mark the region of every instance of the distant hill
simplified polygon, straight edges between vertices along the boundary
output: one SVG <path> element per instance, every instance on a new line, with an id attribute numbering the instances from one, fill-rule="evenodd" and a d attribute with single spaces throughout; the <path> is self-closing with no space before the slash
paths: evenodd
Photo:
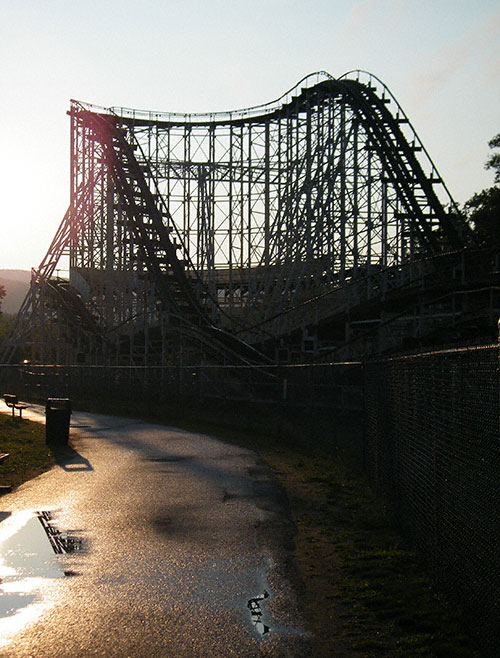
<path id="1" fill-rule="evenodd" d="M 4 270 L 0 269 L 0 285 L 4 287 L 6 291 L 6 296 L 0 301 L 0 309 L 3 313 L 14 314 L 18 311 L 25 297 L 29 287 L 31 276 L 31 272 L 26 270 Z"/>

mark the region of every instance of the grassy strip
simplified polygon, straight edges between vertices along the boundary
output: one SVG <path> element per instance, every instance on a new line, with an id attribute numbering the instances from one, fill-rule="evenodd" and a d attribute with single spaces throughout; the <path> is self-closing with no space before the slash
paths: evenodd
<path id="1" fill-rule="evenodd" d="M 0 485 L 15 487 L 53 466 L 54 461 L 45 441 L 45 427 L 41 424 L 0 413 L 0 452 L 10 454 L 9 458 L 0 465 Z"/>
<path id="2" fill-rule="evenodd" d="M 370 658 L 387 655 L 396 658 L 471 658 L 479 655 L 472 647 L 464 631 L 464 623 L 459 613 L 439 597 L 412 546 L 399 534 L 382 502 L 374 496 L 363 480 L 350 468 L 337 460 L 321 459 L 298 454 L 285 456 L 269 453 L 268 460 L 288 492 L 298 531 L 296 542 L 296 559 L 306 587 L 306 609 L 314 636 L 314 656 Z"/>

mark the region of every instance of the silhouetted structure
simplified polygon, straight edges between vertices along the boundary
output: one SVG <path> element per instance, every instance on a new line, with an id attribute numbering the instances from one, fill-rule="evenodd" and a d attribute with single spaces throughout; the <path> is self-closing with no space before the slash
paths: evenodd
<path id="1" fill-rule="evenodd" d="M 20 344 L 26 347 L 25 357 L 39 363 L 133 365 L 200 363 L 275 363 L 327 357 L 345 358 L 467 338 L 470 332 L 485 334 L 500 305 L 490 277 L 496 266 L 496 254 L 463 254 L 468 232 L 452 198 L 402 109 L 385 86 L 372 75 L 357 71 L 335 79 L 325 73 L 312 74 L 276 101 L 258 107 L 225 113 L 186 115 L 97 107 L 76 101 L 71 102 L 71 204 L 41 266 L 33 272 L 32 285 L 13 330 L 4 345 L 2 362 L 10 362 Z M 54 276 L 63 257 L 69 261 L 69 278 Z"/>

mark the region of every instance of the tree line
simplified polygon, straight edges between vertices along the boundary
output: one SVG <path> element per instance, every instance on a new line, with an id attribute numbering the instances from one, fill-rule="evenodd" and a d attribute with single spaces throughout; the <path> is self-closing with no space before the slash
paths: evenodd
<path id="1" fill-rule="evenodd" d="M 485 167 L 494 171 L 494 185 L 475 194 L 464 204 L 463 214 L 473 230 L 474 239 L 477 246 L 500 246 L 500 152 L 495 150 L 486 161 Z M 489 148 L 494 149 L 500 148 L 500 132 L 489 141 Z"/>

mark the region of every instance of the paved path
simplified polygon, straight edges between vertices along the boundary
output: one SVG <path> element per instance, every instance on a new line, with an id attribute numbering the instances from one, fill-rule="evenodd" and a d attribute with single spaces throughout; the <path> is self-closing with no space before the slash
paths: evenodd
<path id="1" fill-rule="evenodd" d="M 294 529 L 287 517 L 285 501 L 267 469 L 255 453 L 199 434 L 112 416 L 73 413 L 71 421 L 71 438 L 74 452 L 59 460 L 58 466 L 0 499 L 0 617 L 0 656 L 12 658 L 56 658 L 88 656 L 204 658 L 234 656 L 238 658 L 269 656 L 299 658 L 309 655 L 309 642 L 299 615 L 297 601 L 287 569 L 288 550 Z M 41 407 L 30 406 L 25 417 L 44 421 Z"/>

